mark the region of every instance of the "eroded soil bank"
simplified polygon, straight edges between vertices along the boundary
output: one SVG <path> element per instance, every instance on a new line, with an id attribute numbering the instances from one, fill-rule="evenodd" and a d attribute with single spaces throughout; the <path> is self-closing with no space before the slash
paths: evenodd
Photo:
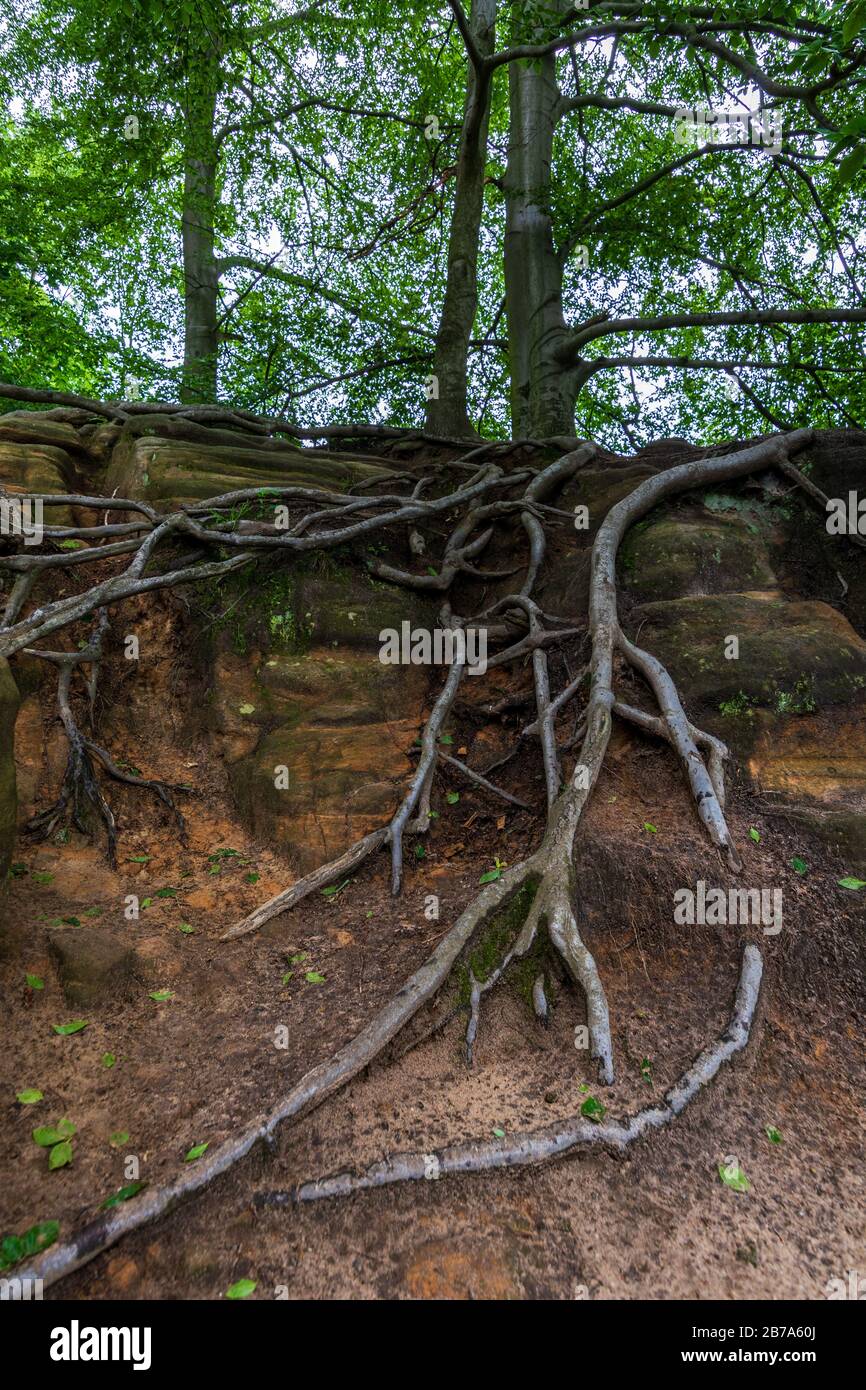
<path id="1" fill-rule="evenodd" d="M 749 484 L 722 495 L 684 498 L 636 527 L 621 556 L 624 622 L 672 667 L 689 713 L 728 740 L 736 752 L 729 822 L 746 863 L 742 884 L 783 891 L 783 931 L 676 924 L 673 894 L 684 885 L 733 883 L 703 840 L 671 751 L 619 728 L 580 836 L 576 865 L 588 936 L 609 995 L 618 1077 L 602 1092 L 576 1039 L 585 1008 L 546 954 L 531 962 L 548 976 L 552 1023 L 542 1028 L 527 1005 L 527 970 L 516 970 L 484 1001 L 474 1069 L 465 1065 L 465 960 L 444 992 L 364 1075 L 194 1200 L 111 1250 L 51 1292 L 63 1298 L 216 1298 L 242 1276 L 257 1281 L 256 1297 L 465 1298 L 824 1298 L 828 1280 L 864 1266 L 864 894 L 839 886 L 841 877 L 866 877 L 865 613 L 861 555 L 830 544 L 819 517 L 798 499 Z M 20 824 L 0 939 L 5 1041 L 0 1068 L 3 1120 L 2 1233 L 54 1218 L 72 1231 L 132 1177 L 155 1185 L 176 1174 L 195 1145 L 219 1145 L 355 1033 L 424 959 L 496 861 L 513 864 L 537 843 L 545 799 L 539 756 L 530 741 L 497 778 L 532 808 L 521 812 L 444 770 L 433 795 L 434 822 L 418 856 L 410 845 L 404 896 L 391 899 L 384 856 L 371 860 L 334 894 L 319 894 L 249 938 L 222 944 L 221 932 L 297 875 L 391 814 L 412 764 L 414 743 L 437 686 L 423 672 L 388 688 L 374 652 L 384 619 L 424 621 L 414 598 L 346 576 L 336 565 L 250 593 L 135 601 L 118 614 L 97 717 L 103 742 L 142 773 L 185 784 L 186 848 L 165 808 L 126 789 L 115 793 L 121 831 L 117 873 L 106 864 L 103 839 L 71 831 L 34 844 L 22 822 L 54 800 L 66 757 L 45 672 L 13 662 L 21 698 L 15 740 Z M 760 939 L 768 969 L 750 1048 L 677 1123 L 621 1157 L 599 1151 L 533 1170 L 396 1187 L 338 1202 L 272 1211 L 254 1204 L 258 1195 L 404 1151 L 550 1123 L 595 1096 L 618 1118 L 660 1096 L 729 1017 L 743 938 Z M 590 527 L 555 526 L 540 599 L 550 611 L 584 615 L 589 542 L 608 506 L 653 469 L 681 461 L 687 446 L 668 440 L 632 460 L 610 458 L 575 479 L 557 505 L 589 507 Z M 483 770 L 512 747 L 527 707 L 488 713 L 505 694 L 530 689 L 529 671 L 518 668 L 469 681 L 447 736 L 468 765 Z M 862 436 L 839 432 L 819 441 L 812 469 L 824 490 L 841 493 L 866 459 Z M 52 1172 L 31 1130 L 68 1118 L 75 1126 L 72 1163 Z M 299 773 L 283 802 L 256 781 L 283 759 Z M 485 567 L 520 564 L 518 531 L 495 537 Z M 475 970 L 489 970 L 503 941 L 492 937 L 469 948 Z M 717 1171 L 734 1157 L 750 1180 L 748 1192 L 731 1191 Z M 167 460 L 191 495 L 200 496 L 196 460 Z M 582 663 L 579 641 L 553 664 L 559 685 Z M 133 671 L 123 655 L 122 634 L 136 632 L 143 655 Z M 718 654 L 727 632 L 741 637 L 736 664 Z M 78 1018 L 88 1026 L 64 1037 L 52 1029 Z M 43 1093 L 33 1105 L 14 1100 L 28 1087 Z"/>

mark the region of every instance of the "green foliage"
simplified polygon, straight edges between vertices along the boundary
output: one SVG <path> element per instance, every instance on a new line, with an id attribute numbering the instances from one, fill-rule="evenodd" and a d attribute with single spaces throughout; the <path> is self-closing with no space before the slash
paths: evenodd
<path id="1" fill-rule="evenodd" d="M 180 389 L 184 317 L 183 216 L 212 236 L 218 285 L 218 390 L 222 399 L 311 422 L 364 419 L 419 424 L 444 289 L 466 75 L 466 53 L 449 6 L 433 0 L 387 7 L 379 0 L 277 8 L 263 0 L 7 0 L 0 66 L 0 379 L 97 395 L 175 397 Z M 856 266 L 866 190 L 865 3 L 720 3 L 698 24 L 684 24 L 681 2 L 658 0 L 641 7 L 641 27 L 601 37 L 567 3 L 534 2 L 498 8 L 497 49 L 520 40 L 542 43 L 583 25 L 590 33 L 554 59 L 565 112 L 556 129 L 550 193 L 542 197 L 565 268 L 563 307 L 567 323 L 672 313 L 860 303 Z M 578 400 L 576 430 L 619 448 L 674 434 L 714 442 L 764 431 L 769 418 L 816 426 L 837 424 L 840 402 L 856 420 L 866 415 L 861 340 L 856 325 L 684 327 L 595 340 L 586 359 L 617 353 L 668 361 L 593 374 Z M 509 433 L 507 326 L 502 314 L 506 159 L 509 146 L 508 64 L 493 78 L 476 321 L 469 373 L 470 414 L 488 434 Z M 688 148 L 677 140 L 672 110 L 700 106 L 758 106 L 760 81 L 783 122 L 783 150 L 776 160 L 760 149 Z M 722 371 L 681 365 L 692 359 L 740 362 L 758 400 L 726 395 Z M 125 122 L 134 116 L 137 136 L 125 139 Z"/>

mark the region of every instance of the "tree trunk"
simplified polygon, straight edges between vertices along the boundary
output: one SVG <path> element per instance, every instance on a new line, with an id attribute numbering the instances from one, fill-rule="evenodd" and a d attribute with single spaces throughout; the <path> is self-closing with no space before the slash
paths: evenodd
<path id="1" fill-rule="evenodd" d="M 467 367 L 468 349 L 477 310 L 477 269 L 479 238 L 483 207 L 491 85 L 489 74 L 480 80 L 470 61 L 457 172 L 455 199 L 450 231 L 446 290 L 433 361 L 434 395 L 427 403 L 426 428 L 430 433 L 448 437 L 471 436 L 475 432 L 467 417 Z M 484 56 L 494 52 L 496 0 L 474 0 L 470 21 L 478 49 Z"/>
<path id="2" fill-rule="evenodd" d="M 564 370 L 555 353 L 569 336 L 563 313 L 562 296 L 562 262 L 553 243 L 550 198 L 551 158 L 560 100 L 553 54 L 540 60 L 512 62 L 509 73 L 510 129 L 505 188 L 506 193 L 505 276 L 511 386 L 512 433 L 515 438 L 574 434 L 575 370 Z M 563 12 L 569 7 L 565 0 L 557 0 Z M 536 37 L 519 35 L 519 41 Z"/>
<path id="3" fill-rule="evenodd" d="M 214 250 L 214 216 L 216 197 L 217 148 L 214 129 L 219 77 L 219 65 L 216 52 L 212 48 L 190 67 L 186 112 L 186 136 L 182 230 L 184 286 L 184 359 L 181 398 L 184 402 L 217 400 L 217 363 L 218 341 L 217 316 L 218 274 Z"/>

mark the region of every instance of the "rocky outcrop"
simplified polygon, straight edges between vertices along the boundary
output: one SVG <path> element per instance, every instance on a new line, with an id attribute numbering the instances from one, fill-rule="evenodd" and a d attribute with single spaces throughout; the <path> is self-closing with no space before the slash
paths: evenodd
<path id="1" fill-rule="evenodd" d="M 148 500 L 162 507 L 208 499 L 233 491 L 261 486 L 304 486 L 340 491 L 364 479 L 381 475 L 384 469 L 359 460 L 322 457 L 317 451 L 286 448 L 278 451 L 242 446 L 206 446 L 161 438 L 125 435 L 114 450 L 105 478 L 105 491 L 121 496 Z"/>
<path id="2" fill-rule="evenodd" d="M 347 568 L 343 573 L 283 575 L 245 594 L 231 614 L 231 623 L 216 634 L 213 645 L 211 719 L 237 806 L 247 823 L 264 842 L 281 846 L 302 873 L 346 850 L 353 841 L 384 822 L 392 815 L 413 765 L 408 754 L 419 729 L 430 673 L 424 667 L 383 665 L 379 660 L 379 632 L 407 621 L 429 628 L 435 620 L 435 609 L 413 595 L 372 581 Z"/>
<path id="3" fill-rule="evenodd" d="M 785 817 L 816 833 L 835 849 L 850 872 L 866 877 L 866 641 L 840 609 L 822 598 L 801 598 L 803 583 L 841 600 L 854 590 L 863 559 L 843 538 L 828 535 L 819 509 L 783 492 L 763 498 L 754 486 L 662 507 L 634 528 L 621 549 L 620 569 L 626 630 L 663 661 L 678 683 L 688 714 L 726 740 L 754 785 Z M 866 472 L 866 434 L 827 431 L 799 462 L 830 497 L 861 489 Z M 866 587 L 848 607 L 852 617 L 863 612 Z M 852 577 L 840 584 L 841 568 Z"/>

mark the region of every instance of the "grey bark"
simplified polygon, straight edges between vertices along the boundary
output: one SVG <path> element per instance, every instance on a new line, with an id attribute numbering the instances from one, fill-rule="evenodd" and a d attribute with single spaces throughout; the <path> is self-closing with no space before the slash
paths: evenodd
<path id="1" fill-rule="evenodd" d="M 186 128 L 182 237 L 184 288 L 184 359 L 181 398 L 183 402 L 216 401 L 217 395 L 218 327 L 217 323 L 218 269 L 214 249 L 214 217 L 216 198 L 217 149 L 214 129 L 219 80 L 219 65 L 216 53 L 212 48 L 191 67 L 185 112 Z"/>
<path id="2" fill-rule="evenodd" d="M 509 67 L 510 129 L 508 160 L 505 180 L 506 223 L 504 260 L 511 388 L 512 433 L 515 438 L 574 433 L 575 370 L 563 364 L 561 355 L 570 336 L 564 317 L 562 299 L 562 262 L 554 246 L 551 215 L 551 161 L 555 129 L 562 109 L 553 53 L 538 60 L 512 62 Z M 563 13 L 569 8 L 564 0 L 556 0 L 556 8 Z"/>
<path id="3" fill-rule="evenodd" d="M 477 266 L 484 188 L 492 74 L 478 67 L 470 56 L 454 204 L 449 239 L 446 289 L 432 366 L 438 394 L 427 402 L 426 429 L 431 434 L 458 437 L 475 433 L 468 419 L 467 396 L 467 354 L 478 305 Z M 497 0 L 473 0 L 470 23 L 478 55 L 489 56 L 494 50 Z"/>

